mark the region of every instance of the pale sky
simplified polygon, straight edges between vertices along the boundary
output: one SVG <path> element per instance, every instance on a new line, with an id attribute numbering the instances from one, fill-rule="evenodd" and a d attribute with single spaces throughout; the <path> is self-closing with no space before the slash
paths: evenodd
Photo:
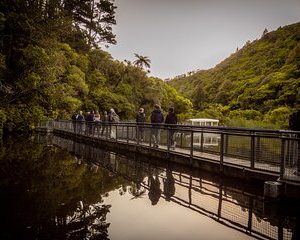
<path id="1" fill-rule="evenodd" d="M 116 15 L 117 25 L 113 28 L 116 35 L 117 44 L 107 49 L 115 59 L 122 61 L 126 59 L 131 61 L 135 60 L 134 53 L 149 57 L 151 61 L 150 75 L 164 79 L 199 69 L 208 69 L 213 67 L 245 44 L 247 40 L 253 41 L 261 36 L 266 27 L 269 31 L 275 30 L 279 27 L 295 23 L 300 21 L 300 0 L 114 0 L 117 7 Z"/>

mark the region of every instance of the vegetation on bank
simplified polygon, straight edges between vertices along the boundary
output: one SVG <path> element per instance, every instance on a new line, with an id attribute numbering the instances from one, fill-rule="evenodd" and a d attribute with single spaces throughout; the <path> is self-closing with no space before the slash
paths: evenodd
<path id="1" fill-rule="evenodd" d="M 168 83 L 185 96 L 191 99 L 196 110 L 195 115 L 201 117 L 212 117 L 219 118 L 225 125 L 271 128 L 287 128 L 289 115 L 299 107 L 300 101 L 300 23 L 296 23 L 288 26 L 278 28 L 276 31 L 270 32 L 265 30 L 261 38 L 252 42 L 248 41 L 243 48 L 237 51 L 212 69 L 194 72 L 174 78 Z"/>
<path id="2" fill-rule="evenodd" d="M 115 36 L 112 32 L 112 27 L 115 23 L 115 6 L 112 0 L 100 0 L 97 4 L 93 1 L 80 0 L 46 1 L 14 1 L 14 5 L 8 0 L 3 0 L 0 4 L 0 38 L 1 42 L 0 61 L 0 122 L 7 129 L 12 131 L 29 130 L 40 120 L 45 118 L 62 119 L 69 119 L 72 114 L 80 110 L 86 111 L 95 110 L 102 112 L 111 108 L 115 109 L 122 119 L 133 119 L 139 107 L 144 107 L 148 115 L 155 103 L 160 103 L 164 110 L 174 105 L 180 115 L 192 110 L 192 102 L 178 93 L 175 89 L 158 78 L 149 77 L 147 72 L 141 67 L 150 63 L 148 58 L 136 54 L 137 60 L 135 65 L 128 61 L 121 62 L 113 59 L 110 54 L 98 47 L 106 43 L 115 44 Z"/>
<path id="3" fill-rule="evenodd" d="M 154 104 L 159 103 L 165 111 L 171 106 L 175 107 L 181 121 L 193 117 L 206 117 L 219 118 L 224 125 L 271 128 L 287 128 L 288 116 L 295 110 L 300 98 L 300 23 L 280 28 L 273 32 L 264 31 L 262 38 L 246 45 L 214 68 L 191 73 L 176 78 L 167 83 L 157 78 L 149 76 L 150 58 L 135 53 L 137 60 L 132 63 L 126 60 L 122 62 L 114 59 L 99 46 L 116 43 L 115 36 L 112 31 L 112 26 L 116 24 L 115 17 L 115 6 L 113 0 L 101 0 L 96 3 L 92 0 L 64 0 L 60 1 L 32 0 L 13 1 L 3 0 L 0 5 L 0 126 L 11 131 L 24 131 L 32 129 L 39 120 L 47 118 L 58 119 L 69 119 L 74 112 L 96 110 L 102 111 L 114 108 L 123 120 L 133 119 L 139 107 L 143 107 L 148 117 Z"/>

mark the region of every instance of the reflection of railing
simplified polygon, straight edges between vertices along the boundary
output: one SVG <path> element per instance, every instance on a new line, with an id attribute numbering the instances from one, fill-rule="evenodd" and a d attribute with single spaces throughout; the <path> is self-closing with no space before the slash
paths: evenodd
<path id="1" fill-rule="evenodd" d="M 189 156 L 191 158 L 205 158 L 217 162 L 221 168 L 224 164 L 262 171 L 277 174 L 282 179 L 293 181 L 300 181 L 300 177 L 293 173 L 297 171 L 297 165 L 300 169 L 299 148 L 300 139 L 296 137 L 300 132 L 286 131 L 219 127 L 208 127 L 181 125 L 174 126 L 170 125 L 156 125 L 155 128 L 150 124 L 137 125 L 134 123 L 125 123 L 125 122 L 114 124 L 90 122 L 54 121 L 42 121 L 39 127 L 67 132 L 78 135 L 84 135 L 93 138 L 98 138 L 110 141 L 120 142 L 148 147 L 153 147 L 154 136 L 154 130 L 160 129 L 159 139 L 160 143 L 160 149 Z M 211 136 L 211 144 L 207 144 L 206 138 Z M 176 143 L 176 149 L 170 144 L 173 139 Z"/>
<path id="2" fill-rule="evenodd" d="M 130 181 L 140 185 L 143 189 L 139 192 L 151 191 L 151 181 L 149 177 L 154 175 L 158 176 L 160 186 L 164 186 L 163 190 L 158 189 L 159 198 L 163 198 L 194 211 L 209 217 L 222 224 L 260 239 L 292 239 L 292 230 L 296 228 L 296 221 L 291 217 L 285 217 L 275 213 L 267 214 L 268 205 L 264 203 L 262 197 L 249 193 L 244 189 L 242 190 L 222 184 L 218 184 L 197 176 L 196 177 L 183 172 L 176 172 L 169 168 L 167 169 L 151 165 L 149 162 L 142 162 L 135 159 L 131 159 L 106 152 L 98 148 L 58 137 L 53 137 L 52 142 L 57 145 L 73 153 L 78 157 L 81 157 L 105 168 L 117 175 L 119 175 Z M 166 192 L 169 188 L 174 190 L 170 193 Z M 166 183 L 173 185 L 165 188 Z M 271 211 L 274 208 L 270 207 Z"/>

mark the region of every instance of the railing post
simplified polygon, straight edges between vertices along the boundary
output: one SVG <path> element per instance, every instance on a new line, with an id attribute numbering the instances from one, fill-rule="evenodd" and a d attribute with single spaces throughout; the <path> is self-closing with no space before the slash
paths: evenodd
<path id="1" fill-rule="evenodd" d="M 118 123 L 116 123 L 115 128 L 116 134 L 115 138 L 116 137 L 115 141 L 117 142 L 118 140 Z"/>
<path id="2" fill-rule="evenodd" d="M 193 153 L 194 139 L 194 133 L 192 128 L 191 132 L 191 136 L 190 149 L 190 167 L 192 165 L 193 157 Z"/>
<path id="3" fill-rule="evenodd" d="M 129 142 L 129 127 L 130 126 L 126 125 L 126 139 L 127 145 Z"/>
<path id="4" fill-rule="evenodd" d="M 203 129 L 201 129 L 201 140 L 200 151 L 203 151 L 203 146 L 204 136 Z"/>
<path id="5" fill-rule="evenodd" d="M 221 137 L 220 142 L 221 140 L 220 145 L 220 170 L 222 173 L 223 169 L 224 153 L 224 134 L 225 133 L 221 132 Z"/>
<path id="6" fill-rule="evenodd" d="M 152 126 L 148 128 L 149 130 L 149 135 L 150 133 L 149 140 L 149 145 L 151 148 L 152 142 L 152 127 L 154 126 Z"/>
<path id="7" fill-rule="evenodd" d="M 224 154 L 225 157 L 228 153 L 228 133 L 226 133 L 225 138 Z"/>
<path id="8" fill-rule="evenodd" d="M 285 141 L 286 141 L 284 137 L 281 136 L 281 153 L 280 157 L 281 155 L 280 160 L 280 179 L 282 179 L 284 175 L 284 168 L 285 152 Z"/>
<path id="9" fill-rule="evenodd" d="M 255 133 L 253 132 L 250 133 L 251 139 L 250 154 L 251 154 L 250 156 L 250 160 L 251 162 L 250 167 L 253 169 L 255 166 Z"/>
<path id="10" fill-rule="evenodd" d="M 140 136 L 138 126 L 137 124 L 135 127 L 136 135 L 135 133 L 136 143 L 138 146 L 140 142 Z"/>
<path id="11" fill-rule="evenodd" d="M 166 128 L 167 132 L 167 150 L 169 153 L 170 149 L 170 131 L 169 127 Z"/>
<path id="12" fill-rule="evenodd" d="M 180 146 L 182 149 L 183 141 L 183 132 L 181 132 L 180 135 Z"/>

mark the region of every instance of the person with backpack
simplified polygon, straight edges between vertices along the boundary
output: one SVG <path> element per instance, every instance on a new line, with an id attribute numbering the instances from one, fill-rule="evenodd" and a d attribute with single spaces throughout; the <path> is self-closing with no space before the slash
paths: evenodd
<path id="1" fill-rule="evenodd" d="M 79 134 L 83 132 L 83 127 L 85 120 L 84 116 L 82 111 L 79 111 L 79 114 L 77 116 L 77 122 L 76 124 L 78 128 L 77 130 L 79 131 L 77 131 Z"/>
<path id="2" fill-rule="evenodd" d="M 159 147 L 160 137 L 160 132 L 161 128 L 160 123 L 161 125 L 164 121 L 164 117 L 160 107 L 157 103 L 154 107 L 154 109 L 151 114 L 151 123 L 152 125 L 151 134 L 153 141 L 153 145 L 156 149 L 157 148 Z"/>
<path id="3" fill-rule="evenodd" d="M 93 131 L 95 116 L 94 111 L 92 111 L 87 115 L 86 119 L 87 125 L 87 133 L 88 135 L 92 135 Z"/>
<path id="4" fill-rule="evenodd" d="M 99 136 L 101 128 L 101 117 L 99 111 L 96 111 L 95 113 L 94 120 L 95 124 L 93 134 L 97 131 L 98 136 Z"/>
<path id="5" fill-rule="evenodd" d="M 119 116 L 117 114 L 113 108 L 111 108 L 108 115 L 108 120 L 111 125 L 110 127 L 110 137 L 114 139 L 116 138 L 116 133 L 117 135 L 116 129 L 117 131 L 117 127 L 116 122 L 117 124 L 120 120 Z M 112 125 L 115 125 L 115 127 L 113 126 Z"/>
<path id="6" fill-rule="evenodd" d="M 144 124 L 146 120 L 146 117 L 144 112 L 144 108 L 140 108 L 139 111 L 136 116 L 137 130 L 137 140 L 144 141 Z"/>
<path id="7" fill-rule="evenodd" d="M 105 112 L 104 110 L 102 120 L 102 127 L 101 136 L 103 136 L 104 134 L 105 131 L 105 137 L 106 135 L 107 137 L 109 132 L 110 134 L 109 125 L 108 127 L 109 121 L 109 117 L 106 110 Z"/>
<path id="8" fill-rule="evenodd" d="M 73 128 L 74 133 L 77 133 L 77 128 L 76 123 L 78 115 L 77 113 L 74 113 L 71 118 L 72 122 Z"/>

